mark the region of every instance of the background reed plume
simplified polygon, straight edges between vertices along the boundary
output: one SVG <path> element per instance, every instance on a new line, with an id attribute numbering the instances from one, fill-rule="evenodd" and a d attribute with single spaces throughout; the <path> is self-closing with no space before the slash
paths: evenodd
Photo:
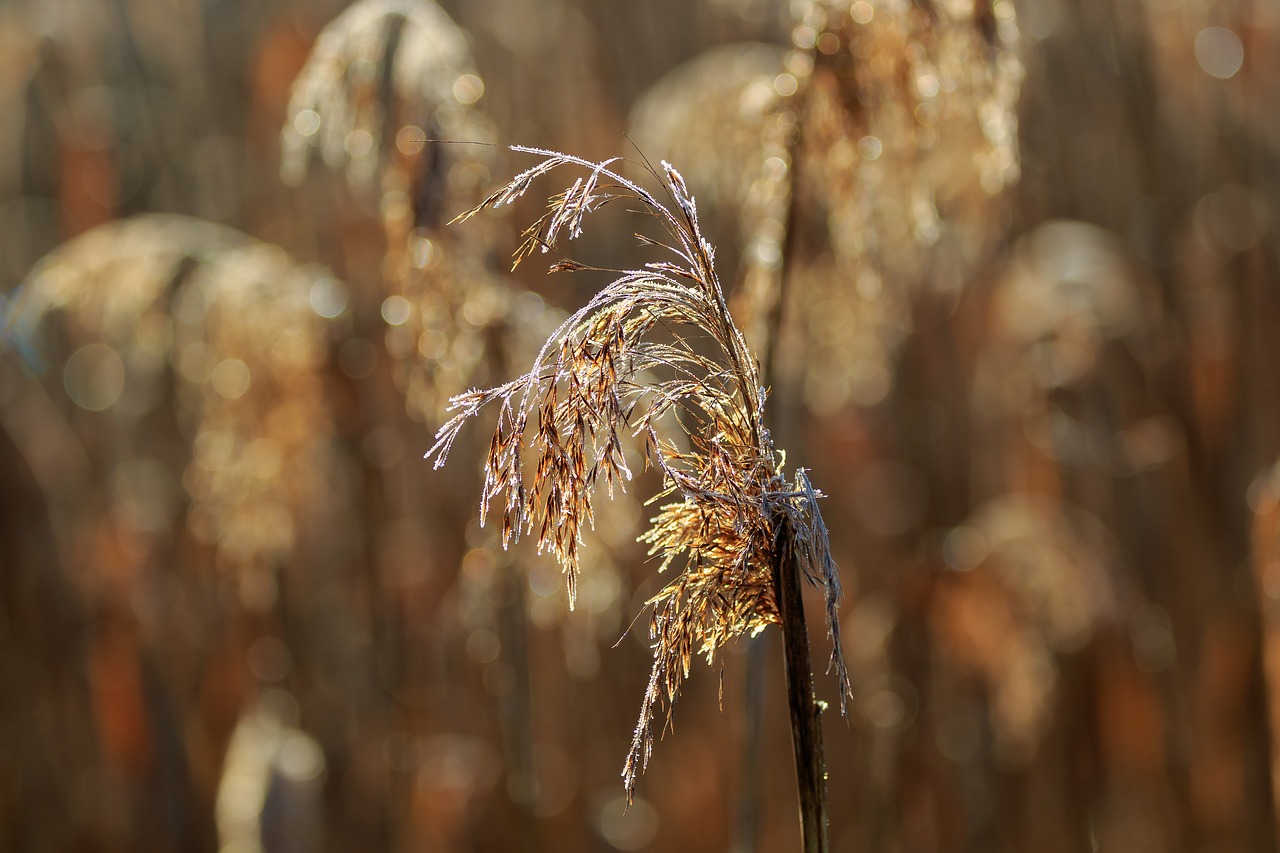
<path id="1" fill-rule="evenodd" d="M 629 805 L 617 781 L 654 649 L 638 627 L 609 650 L 634 614 L 685 566 L 687 553 L 659 576 L 637 535 L 648 526 L 638 497 L 661 489 L 626 449 L 636 480 L 616 500 L 596 500 L 594 535 L 580 548 L 576 610 L 555 560 L 501 547 L 501 524 L 480 529 L 480 479 L 456 458 L 479 458 L 487 430 L 458 436 L 452 476 L 430 476 L 421 458 L 450 395 L 521 374 L 562 319 L 593 294 L 533 263 L 507 272 L 521 226 L 543 211 L 535 192 L 455 229 L 444 222 L 515 171 L 489 146 L 436 146 L 428 138 L 528 140 L 597 161 L 620 149 L 627 113 L 642 150 L 681 166 L 736 321 L 762 363 L 770 429 L 792 465 L 819 465 L 832 552 L 847 594 L 842 608 L 843 648 L 853 686 L 848 725 L 828 725 L 832 851 L 1275 850 L 1280 753 L 1280 16 L 1258 0 L 275 0 L 234 5 L 203 0 L 0 1 L 0 848 L 61 853 L 214 850 L 785 850 L 795 845 L 782 672 L 774 664 L 781 630 L 715 653 L 723 677 L 683 678 L 673 727 Z M 619 205 L 574 255 L 599 267 L 642 268 Z M 77 304 L 31 301 L 56 268 Z M 759 722 L 737 697 L 753 694 L 749 649 L 760 649 Z M 311 792 L 307 808 L 277 787 L 284 773 Z M 281 178 L 281 127 L 294 147 Z"/>
<path id="2" fill-rule="evenodd" d="M 519 199 L 536 179 L 561 166 L 576 166 L 584 172 L 568 189 L 552 197 L 546 213 L 526 231 L 514 263 L 581 235 L 584 216 L 616 201 L 635 202 L 663 228 L 663 240 L 641 235 L 641 241 L 673 257 L 632 270 L 610 270 L 618 275 L 555 331 L 525 375 L 505 384 L 456 396 L 452 407 L 460 412 L 442 426 L 428 455 L 442 465 L 463 425 L 489 405 L 498 404 L 498 420 L 486 461 L 480 516 L 486 517 L 495 498 L 502 511 L 504 544 L 536 531 L 538 551 L 550 551 L 564 569 L 571 603 L 576 594 L 582 527 L 594 523 L 593 490 L 601 482 L 611 494 L 633 477 L 623 449 L 628 436 L 644 438 L 644 462 L 661 470 L 664 489 L 656 500 L 668 499 L 642 538 L 664 571 L 680 558 L 684 568 L 650 601 L 654 662 L 623 776 L 629 794 L 652 754 L 654 719 L 664 705 L 668 716 L 696 653 L 710 661 L 728 641 L 780 621 L 772 572 L 781 558 L 795 559 L 809 580 L 825 589 L 828 629 L 835 646 L 831 659 L 842 698 L 850 691 L 839 640 L 838 613 L 840 586 L 814 489 L 802 468 L 787 483 L 782 472 L 783 459 L 764 426 L 765 397 L 756 362 L 732 318 L 715 268 L 713 249 L 701 232 L 695 205 L 680 174 L 664 161 L 660 178 L 675 210 L 612 168 L 616 159 L 597 163 L 540 149 L 515 148 L 544 158 L 459 218 Z M 595 269 L 566 258 L 553 263 L 550 270 L 579 272 Z M 531 484 L 526 485 L 526 455 L 537 464 Z"/>
<path id="3" fill-rule="evenodd" d="M 64 628 L 76 674 L 61 689 L 85 691 L 78 713 L 63 720 L 72 738 L 86 716 L 96 734 L 70 764 L 90 795 L 106 804 L 69 824 L 67 836 L 113 834 L 159 844 L 172 837 L 193 844 L 210 830 L 217 779 L 234 777 L 233 764 L 221 765 L 235 717 L 257 685 L 296 710 L 296 702 L 276 685 L 280 671 L 260 681 L 234 661 L 259 639 L 280 646 L 271 622 L 292 591 L 310 583 L 295 570 L 324 571 L 321 551 L 344 545 L 344 533 L 327 522 L 342 499 L 335 482 L 334 421 L 319 366 L 326 352 L 325 330 L 308 297 L 336 284 L 322 267 L 299 264 L 277 248 L 215 223 L 174 215 L 147 215 L 103 224 L 63 244 L 29 273 L 15 319 L 28 363 L 45 381 L 26 383 L 0 423 L 28 459 L 44 493 L 82 492 L 96 499 L 60 500 L 65 510 L 49 516 L 72 587 L 83 597 L 85 617 Z M 173 820 L 158 824 L 113 813 L 119 802 L 151 796 L 161 787 L 172 804 Z M 49 455 L 38 450 L 50 432 L 78 441 L 79 453 Z M 313 795 L 326 761 L 314 741 L 306 737 Z M 167 608 L 138 607 L 137 600 L 162 588 L 173 597 Z M 185 721 L 181 735 L 165 728 L 167 718 Z M 198 601 L 203 618 L 192 619 L 191 603 Z M 276 779 L 291 785 L 292 773 Z"/>

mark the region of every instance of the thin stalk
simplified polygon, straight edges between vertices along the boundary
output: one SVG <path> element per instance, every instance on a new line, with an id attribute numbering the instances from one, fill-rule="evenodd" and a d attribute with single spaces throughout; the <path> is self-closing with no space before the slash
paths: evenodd
<path id="1" fill-rule="evenodd" d="M 526 580 L 515 560 L 506 559 L 499 575 L 501 602 L 497 615 L 502 649 L 513 676 L 513 683 L 501 700 L 501 722 L 509 795 L 516 805 L 516 823 L 507 839 L 509 845 L 513 836 L 518 840 L 512 849 L 527 853 L 541 849 L 538 838 L 536 808 L 537 796 L 533 749 L 531 682 L 528 651 L 528 628 L 526 614 Z"/>
<path id="2" fill-rule="evenodd" d="M 783 520 L 772 573 L 782 629 L 786 686 L 796 767 L 803 853 L 825 853 L 829 850 L 827 808 L 826 773 L 821 728 L 820 709 L 814 694 L 810 653 L 802 599 L 801 570 L 790 542 L 791 532 L 788 524 Z"/>
<path id="3" fill-rule="evenodd" d="M 774 283 L 774 299 L 764 317 L 764 335 L 756 350 L 760 357 L 760 383 L 769 391 L 771 403 L 767 425 L 776 443 L 786 447 L 797 447 L 800 440 L 795 424 L 796 395 L 784 384 L 777 381 L 781 373 L 779 340 L 787 318 L 788 286 L 794 273 L 797 209 L 796 177 L 801 153 L 801 128 L 804 122 L 806 100 L 801 96 L 795 101 L 799 117 L 785 141 L 789 174 L 783 213 L 782 263 Z M 766 637 L 759 636 L 750 640 L 746 660 L 745 721 L 742 783 L 734 848 L 735 853 L 756 853 L 758 841 L 759 808 L 762 801 L 759 742 L 763 726 L 764 685 L 767 662 Z"/>
<path id="4" fill-rule="evenodd" d="M 773 577 L 782 625 L 785 678 L 796 763 L 803 843 L 805 853 L 827 850 L 826 775 L 820 721 L 814 697 L 809 647 L 802 598 L 801 572 L 788 541 L 782 543 L 775 558 Z M 762 357 L 762 383 L 770 390 L 773 403 L 771 432 L 782 446 L 798 447 L 801 438 L 794 426 L 795 395 L 778 378 L 781 374 L 781 348 L 779 344 L 787 318 L 788 286 L 794 273 L 797 231 L 797 176 L 801 157 L 801 131 L 805 117 L 806 100 L 799 99 L 799 118 L 786 143 L 790 181 L 786 203 L 781 267 L 778 272 L 775 300 L 767 315 Z M 756 690 L 748 695 L 748 737 L 759 737 L 764 692 L 760 688 L 766 658 L 761 637 L 756 639 L 748 657 L 748 684 L 756 683 Z M 759 761 L 759 749 L 748 743 L 747 760 Z M 749 790 L 746 795 L 758 804 L 759 790 Z M 784 522 L 785 536 L 791 535 Z M 754 852 L 754 833 L 750 838 Z"/>

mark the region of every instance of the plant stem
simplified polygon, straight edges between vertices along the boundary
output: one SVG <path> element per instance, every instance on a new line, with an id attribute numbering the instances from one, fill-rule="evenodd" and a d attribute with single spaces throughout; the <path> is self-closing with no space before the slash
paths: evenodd
<path id="1" fill-rule="evenodd" d="M 792 533 L 786 521 L 779 519 L 782 528 L 778 541 L 773 576 L 782 630 L 786 685 L 796 766 L 803 848 L 804 853 L 826 853 L 829 847 L 827 818 L 826 775 L 821 729 L 820 710 L 814 696 L 810 654 L 802 599 L 801 574 L 790 539 Z"/>

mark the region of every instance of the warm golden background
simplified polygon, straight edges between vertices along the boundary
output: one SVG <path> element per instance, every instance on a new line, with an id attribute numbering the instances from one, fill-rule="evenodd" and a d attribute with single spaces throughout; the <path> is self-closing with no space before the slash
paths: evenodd
<path id="1" fill-rule="evenodd" d="M 515 376 L 564 310 L 582 303 L 592 283 L 505 261 L 554 184 L 535 189 L 508 214 L 444 225 L 530 161 L 493 147 L 431 144 L 434 137 L 539 145 L 594 158 L 643 153 L 675 162 L 700 202 L 741 322 L 768 363 L 776 436 L 820 488 L 847 594 L 840 614 L 855 695 L 848 722 L 838 719 L 816 595 L 809 616 L 825 718 L 833 850 L 862 851 L 1275 851 L 1280 810 L 1280 6 L 1270 0 L 444 0 L 362 1 L 277 0 L 3 0 L 0 12 L 0 849 L 18 851 L 777 851 L 797 848 L 796 798 L 775 630 L 695 670 L 627 814 L 620 775 L 650 663 L 642 605 L 661 585 L 636 539 L 657 481 L 644 478 L 598 517 L 573 613 L 556 565 L 524 544 L 505 554 L 475 518 L 485 429 L 469 433 L 442 472 L 423 462 L 448 394 Z M 614 266 L 638 262 L 628 220 L 607 215 L 588 224 L 580 256 Z"/>

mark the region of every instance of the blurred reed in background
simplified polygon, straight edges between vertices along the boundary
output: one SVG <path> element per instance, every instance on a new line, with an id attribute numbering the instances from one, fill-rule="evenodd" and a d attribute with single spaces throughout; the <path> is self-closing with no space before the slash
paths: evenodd
<path id="1" fill-rule="evenodd" d="M 853 686 L 850 722 L 825 726 L 833 850 L 1275 850 L 1280 829 L 1277 522 L 1280 428 L 1280 146 L 1280 10 L 1249 0 L 847 0 L 588 3 L 581 0 L 283 0 L 225 5 L 183 0 L 13 0 L 0 6 L 0 848 L 26 851 L 633 850 L 792 849 L 796 807 L 775 640 L 750 692 L 745 642 L 726 646 L 720 672 L 693 664 L 678 715 L 627 809 L 619 770 L 653 654 L 642 630 L 626 630 L 660 586 L 637 538 L 651 512 L 633 498 L 601 503 L 571 613 L 558 566 L 474 523 L 483 444 L 469 446 L 443 478 L 422 461 L 451 393 L 512 379 L 588 288 L 506 263 L 538 199 L 450 228 L 501 177 L 525 167 L 493 142 L 675 163 L 696 198 L 738 321 L 761 351 L 775 435 L 792 465 L 819 469 L 833 553 L 844 574 L 844 650 Z M 604 212 L 581 259 L 641 264 L 625 221 Z M 836 700 L 836 682 L 817 674 L 818 698 Z"/>

